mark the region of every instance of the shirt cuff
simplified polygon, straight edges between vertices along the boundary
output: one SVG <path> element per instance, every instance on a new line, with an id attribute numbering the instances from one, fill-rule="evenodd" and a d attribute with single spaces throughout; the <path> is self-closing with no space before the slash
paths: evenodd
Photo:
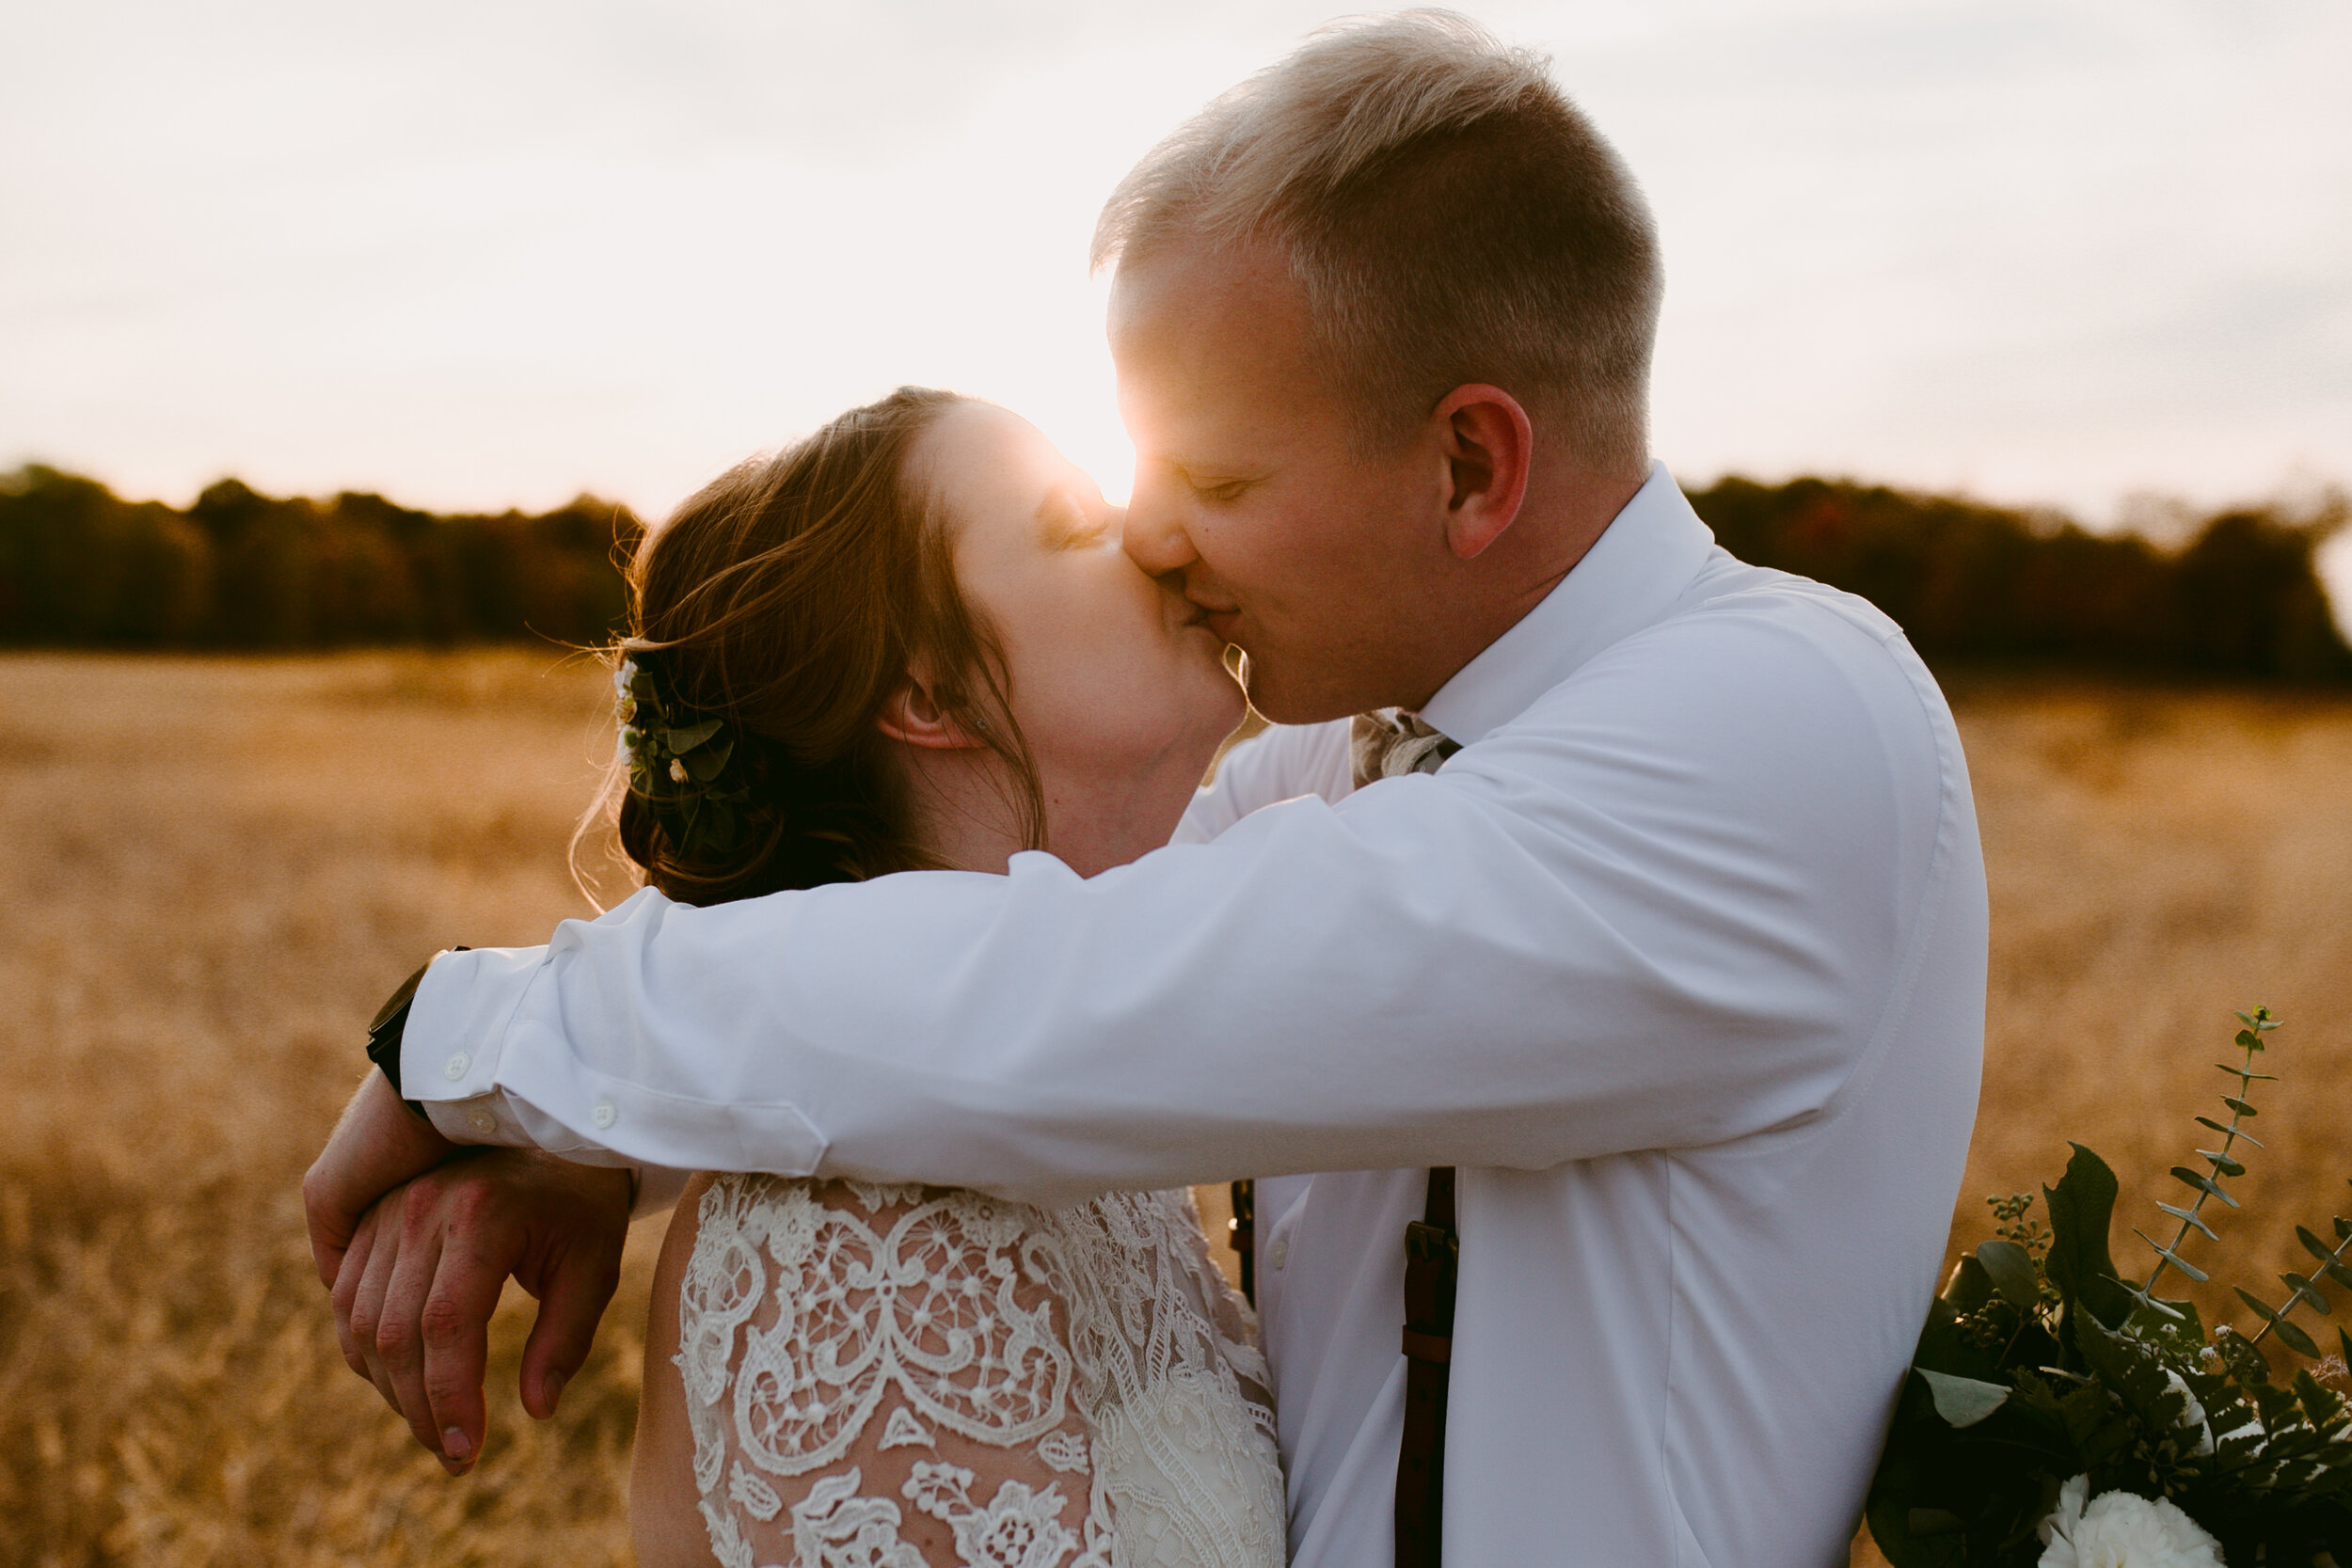
<path id="1" fill-rule="evenodd" d="M 502 1043 L 528 990 L 546 966 L 547 947 L 481 948 L 442 954 L 434 959 L 415 992 L 401 1043 L 403 1094 L 425 1105 L 437 1129 L 454 1140 L 470 1143 L 503 1142 L 480 1131 L 473 1117 L 485 1110 L 510 1129 L 517 1126 L 510 1106 L 469 1106 L 449 1125 L 432 1109 L 437 1103 L 488 1101 L 495 1094 Z"/>
<path id="2" fill-rule="evenodd" d="M 602 1071 L 581 1058 L 565 1029 L 551 956 L 564 942 L 560 929 L 557 947 L 484 948 L 442 954 L 432 962 L 415 993 L 401 1047 L 403 1094 L 421 1104 L 437 1130 L 454 1142 L 537 1148 L 579 1164 L 687 1172 L 708 1169 L 808 1176 L 818 1171 L 829 1145 L 795 1104 L 706 1101 Z M 655 1200 L 683 1183 L 655 1182 Z"/>
<path id="3" fill-rule="evenodd" d="M 454 1143 L 525 1148 L 540 1147 L 528 1128 L 534 1123 L 557 1143 L 569 1143 L 555 1125 L 501 1092 L 469 1100 L 424 1101 L 426 1116 L 438 1132 Z M 581 1164 L 628 1169 L 632 1180 L 631 1221 L 672 1211 L 694 1173 L 689 1170 L 628 1162 L 608 1150 L 573 1148 L 561 1157 Z"/>
<path id="4" fill-rule="evenodd" d="M 536 1148 L 505 1095 L 497 1092 L 466 1100 L 420 1101 L 429 1121 L 443 1136 L 455 1144 L 516 1148 Z"/>

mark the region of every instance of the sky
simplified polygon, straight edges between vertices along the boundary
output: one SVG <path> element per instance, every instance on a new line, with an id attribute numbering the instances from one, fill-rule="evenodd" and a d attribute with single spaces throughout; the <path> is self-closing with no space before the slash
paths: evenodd
<path id="1" fill-rule="evenodd" d="M 0 1 L 0 467 L 38 459 L 177 502 L 226 473 L 275 494 L 372 489 L 433 509 L 544 508 L 586 491 L 658 515 L 723 467 L 905 381 L 990 395 L 1034 419 L 1118 496 L 1127 475 L 1087 240 L 1103 196 L 1161 134 L 1336 13 L 1282 0 L 894 0 L 818 6 L 796 0 L 411 0 L 391 8 L 309 0 Z M 2201 505 L 2283 495 L 2306 504 L 2352 477 L 2352 15 L 2344 0 L 1654 0 L 1465 7 L 1503 38 L 1550 54 L 1557 78 L 1625 153 L 1659 215 L 1669 278 L 1655 376 L 1654 449 L 1686 483 L 1820 471 L 2068 509 L 2094 523 L 2165 516 L 2159 495 Z"/>

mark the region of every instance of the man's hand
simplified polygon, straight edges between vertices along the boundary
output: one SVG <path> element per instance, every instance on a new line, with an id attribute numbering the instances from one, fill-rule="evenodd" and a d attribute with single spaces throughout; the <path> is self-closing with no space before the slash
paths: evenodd
<path id="1" fill-rule="evenodd" d="M 459 1148 L 407 1108 L 381 1072 L 370 1070 L 344 1111 L 327 1143 L 304 1178 L 302 1188 L 309 1235 L 321 1282 L 331 1290 L 363 1214 L 387 1192 L 449 1158 Z"/>
<path id="2" fill-rule="evenodd" d="M 342 1256 L 332 1290 L 338 1330 L 348 1364 L 374 1386 L 453 1475 L 465 1473 L 481 1451 L 486 1429 L 485 1396 L 488 1323 L 510 1274 L 542 1303 L 520 1364 L 521 1395 L 527 1411 L 542 1420 L 553 1415 L 563 1386 L 586 1359 L 601 1314 L 616 1286 L 632 1199 L 628 1171 L 573 1164 L 536 1151 L 496 1149 L 460 1155 L 389 1194 L 362 1217 Z"/>

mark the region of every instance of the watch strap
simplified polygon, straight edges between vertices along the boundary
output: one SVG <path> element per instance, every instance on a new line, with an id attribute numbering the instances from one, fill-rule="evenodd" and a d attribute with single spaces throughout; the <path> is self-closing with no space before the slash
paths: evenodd
<path id="1" fill-rule="evenodd" d="M 402 1093 L 401 1054 L 406 1023 L 417 990 L 434 960 L 444 955 L 439 952 L 421 965 L 386 999 L 369 1026 L 366 1049 L 367 1057 L 382 1072 L 393 1089 L 417 1116 L 430 1119 L 421 1104 Z M 461 944 L 442 951 L 458 952 L 469 950 Z"/>

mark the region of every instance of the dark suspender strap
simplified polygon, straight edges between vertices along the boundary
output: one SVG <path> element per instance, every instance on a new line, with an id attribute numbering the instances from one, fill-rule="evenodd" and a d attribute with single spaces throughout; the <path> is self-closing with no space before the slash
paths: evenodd
<path id="1" fill-rule="evenodd" d="M 1459 1245 L 1455 1224 L 1454 1168 L 1435 1166 L 1429 1172 L 1424 1219 L 1406 1226 L 1403 1351 L 1407 1359 L 1405 1414 L 1395 1491 L 1394 1537 L 1396 1568 L 1438 1568 L 1440 1557 L 1445 1424 Z"/>
<path id="2" fill-rule="evenodd" d="M 1232 1216 L 1229 1222 L 1229 1244 L 1238 1255 L 1241 1294 L 1254 1307 L 1254 1181 L 1245 1179 L 1231 1182 L 1231 1204 Z"/>

